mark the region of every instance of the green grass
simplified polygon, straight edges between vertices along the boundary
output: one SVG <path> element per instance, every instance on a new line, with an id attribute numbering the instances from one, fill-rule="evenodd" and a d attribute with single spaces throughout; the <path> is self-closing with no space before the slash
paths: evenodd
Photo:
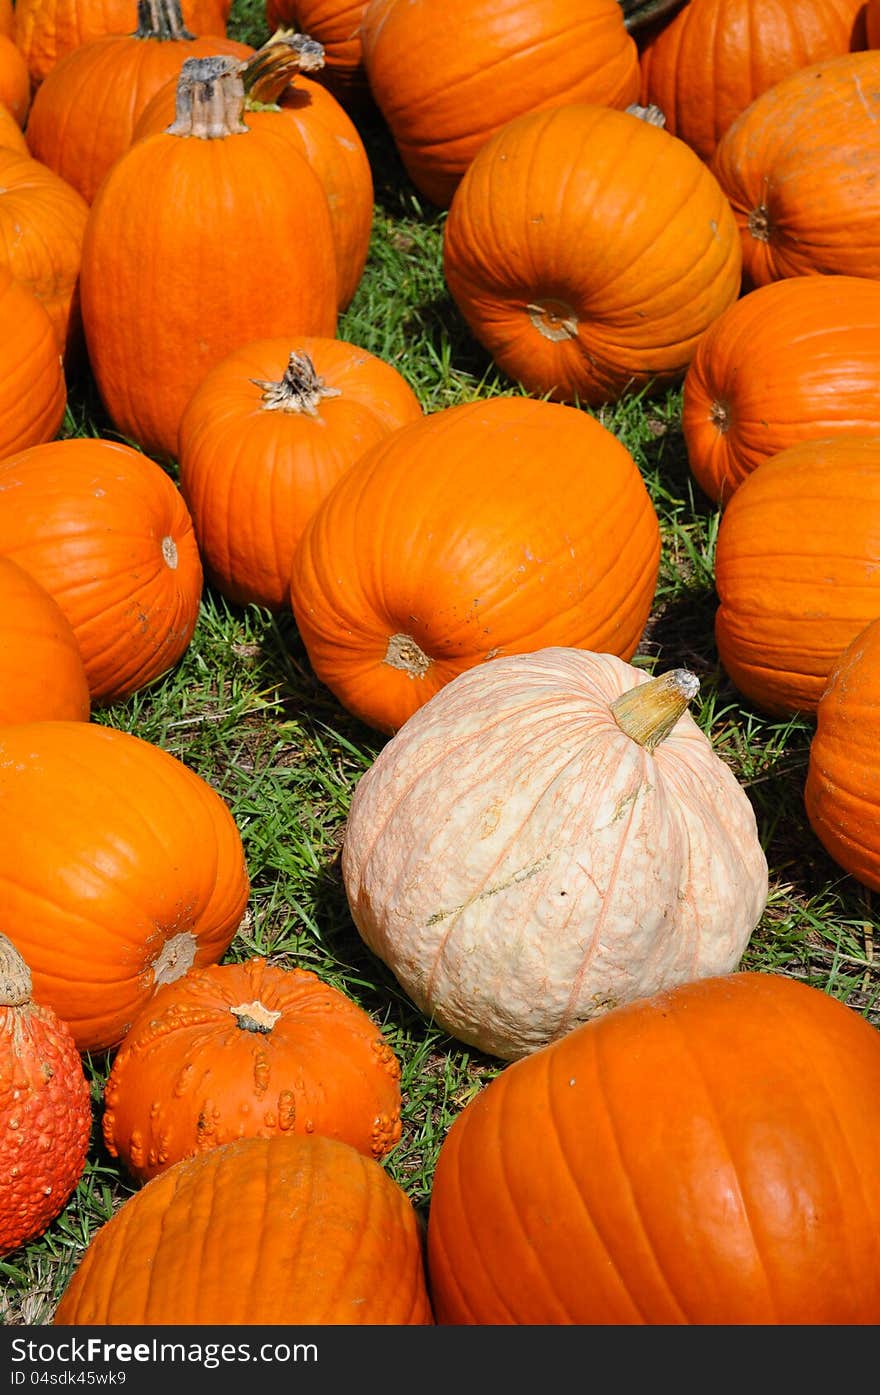
<path id="1" fill-rule="evenodd" d="M 425 1215 L 438 1148 L 456 1112 L 502 1067 L 431 1027 L 361 942 L 348 913 L 338 862 L 350 794 L 384 742 L 349 715 L 314 676 L 290 614 L 275 617 L 255 607 L 235 608 L 208 589 L 192 643 L 175 670 L 129 699 L 95 713 L 93 719 L 133 733 L 170 751 L 212 783 L 228 803 L 242 834 L 252 884 L 248 914 L 227 958 L 263 955 L 284 966 L 306 966 L 353 997 L 381 1024 L 402 1065 L 403 1137 L 385 1165 Z M 880 973 L 874 950 L 877 916 L 871 895 L 828 858 L 807 824 L 802 800 L 812 726 L 808 720 L 779 721 L 749 709 L 720 669 L 714 643 L 714 549 L 719 517 L 690 478 L 680 424 L 680 388 L 655 398 L 631 397 L 595 415 L 627 445 L 640 468 L 660 518 L 663 548 L 655 605 L 635 661 L 648 668 L 689 667 L 702 683 L 692 711 L 722 757 L 731 765 L 753 802 L 772 877 L 769 902 L 741 966 L 788 975 L 825 990 L 880 1026 Z M 423 205 L 406 178 L 387 133 L 376 118 L 361 127 L 374 171 L 376 200 L 372 245 L 362 283 L 337 332 L 397 366 L 430 411 L 491 394 L 516 392 L 468 334 L 444 285 L 440 253 L 444 215 Z M 100 1129 L 101 1093 L 110 1059 L 87 1058 L 96 1122 L 87 1169 L 67 1206 L 41 1237 L 0 1261 L 0 1322 L 46 1324 L 83 1247 L 135 1187 L 102 1148 Z M 89 383 L 72 389 L 65 434 L 114 434 Z M 266 35 L 260 0 L 237 0 L 230 32 L 257 45 Z"/>

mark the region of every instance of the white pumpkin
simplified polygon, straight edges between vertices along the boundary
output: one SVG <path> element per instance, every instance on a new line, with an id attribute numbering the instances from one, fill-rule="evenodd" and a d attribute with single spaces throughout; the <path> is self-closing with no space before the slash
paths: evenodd
<path id="1" fill-rule="evenodd" d="M 503 1059 L 520 1058 L 613 1007 L 681 983 L 735 970 L 767 902 L 768 872 L 751 803 L 735 776 L 685 708 L 699 686 L 693 675 L 677 669 L 656 679 L 613 655 L 557 647 L 493 660 L 454 679 L 411 716 L 381 751 L 355 787 L 343 844 L 342 871 L 352 917 L 364 942 L 386 964 L 417 1007 L 456 1039 Z"/>

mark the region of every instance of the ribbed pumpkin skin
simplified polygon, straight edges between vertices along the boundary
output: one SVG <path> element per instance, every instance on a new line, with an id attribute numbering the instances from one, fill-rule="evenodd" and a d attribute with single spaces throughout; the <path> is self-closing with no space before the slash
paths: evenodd
<path id="1" fill-rule="evenodd" d="M 496 131 L 523 113 L 564 104 L 587 102 L 622 108 L 637 99 L 639 84 L 638 55 L 635 42 L 627 32 L 618 0 L 534 0 L 526 6 L 516 0 L 369 0 L 361 25 L 362 55 L 373 97 L 388 125 L 405 168 L 417 189 L 432 203 L 446 208 L 463 174 L 482 145 Z"/>
<path id="2" fill-rule="evenodd" d="M 279 27 L 289 27 L 308 35 L 323 45 L 325 62 L 317 78 L 349 111 L 363 111 L 372 101 L 362 57 L 360 29 L 366 6 L 365 0 L 305 0 L 266 0 L 265 13 L 270 33 Z"/>
<path id="3" fill-rule="evenodd" d="M 90 697 L 86 673 L 73 630 L 54 598 L 26 572 L 8 557 L 0 557 L 0 723 L 42 720 L 88 720 L 90 715 Z"/>
<path id="4" fill-rule="evenodd" d="M 356 784 L 341 857 L 343 878 L 353 919 L 368 947 L 391 968 L 410 997 L 426 1015 L 460 1040 L 507 1060 L 526 1055 L 602 1011 L 691 978 L 735 969 L 767 900 L 767 868 L 750 801 L 687 712 L 652 754 L 619 728 L 609 708 L 615 697 L 646 682 L 649 676 L 611 655 L 553 648 L 496 660 L 459 677 L 405 724 Z"/>
<path id="5" fill-rule="evenodd" d="M 812 829 L 835 862 L 871 890 L 880 890 L 880 712 L 878 705 L 878 664 L 880 660 L 880 621 L 873 619 L 838 656 L 816 707 L 816 729 L 811 743 L 804 793 L 805 807 Z"/>
<path id="6" fill-rule="evenodd" d="M 307 520 L 343 473 L 367 450 L 398 427 L 422 417 L 421 405 L 407 382 L 391 365 L 342 339 L 310 338 L 258 340 L 227 356 L 204 376 L 182 416 L 179 438 L 180 486 L 190 511 L 209 582 L 236 604 L 256 603 L 275 610 L 289 608 L 292 557 Z M 323 397 L 316 414 L 266 408 L 258 383 L 282 380 L 292 350 L 307 355 L 325 384 L 340 395 Z"/>
<path id="7" fill-rule="evenodd" d="M 865 277 L 805 276 L 782 279 L 750 292 L 724 311 L 702 336 L 683 382 L 682 426 L 691 470 L 705 494 L 717 504 L 726 503 L 748 474 L 767 458 L 799 442 L 836 434 L 867 435 L 880 431 L 880 283 Z"/>
<path id="8" fill-rule="evenodd" d="M 161 133 L 133 145 L 108 173 L 92 205 L 83 246 L 81 281 L 82 315 L 91 364 L 101 397 L 117 429 L 156 456 L 175 457 L 181 413 L 202 377 L 217 360 L 253 338 L 309 334 L 332 336 L 336 329 L 337 283 L 331 221 L 326 197 L 318 177 L 277 132 L 256 129 L 207 141 Z M 279 283 L 267 289 L 266 266 L 275 266 Z"/>
<path id="9" fill-rule="evenodd" d="M 436 1318 L 442 1324 L 724 1325 L 877 1324 L 880 1313 L 880 1034 L 850 1007 L 783 975 L 740 973 L 692 983 L 616 1010 L 500 1073 L 455 1119 L 442 1144 L 435 1171 L 428 1224 L 428 1272 Z"/>
<path id="10" fill-rule="evenodd" d="M 392 433 L 350 467 L 307 521 L 294 555 L 290 591 L 293 612 L 314 671 L 347 709 L 376 729 L 392 732 L 458 673 L 495 657 L 556 644 L 609 651 L 629 659 L 641 639 L 656 589 L 660 551 L 658 518 L 635 462 L 624 446 L 592 417 L 566 406 L 520 398 L 499 397 L 441 410 Z"/>
<path id="11" fill-rule="evenodd" d="M 657 29 L 640 47 L 641 103 L 658 105 L 666 117 L 666 129 L 689 144 L 703 159 L 710 159 L 722 134 L 754 99 L 796 70 L 865 46 L 863 0 L 754 0 L 690 0 L 670 21 Z"/>
<path id="12" fill-rule="evenodd" d="M 62 424 L 67 401 L 67 388 L 55 331 L 47 311 L 30 289 L 18 280 L 7 266 L 0 266 L 0 461 L 10 454 L 53 439 Z"/>
<path id="13" fill-rule="evenodd" d="M 187 974 L 157 990 L 126 1035 L 114 1059 L 104 1093 L 103 1138 L 111 1157 L 121 1158 L 128 1172 L 143 1182 L 180 1159 L 244 1137 L 315 1133 L 339 1139 L 370 1157 L 381 1158 L 400 1140 L 400 1065 L 370 1015 L 343 993 L 305 969 L 285 969 L 256 958 L 240 964 L 213 965 Z"/>
<path id="14" fill-rule="evenodd" d="M 426 1289 L 420 1225 L 407 1195 L 380 1164 L 340 1141 L 313 1135 L 235 1141 L 174 1165 L 130 1198 L 94 1237 L 55 1312 L 54 1325 L 432 1325 L 433 1319 Z M 237 1281 L 229 1269 L 232 1254 L 237 1274 L 254 1276 L 250 1282 Z"/>
<path id="15" fill-rule="evenodd" d="M 800 443 L 763 462 L 741 485 L 722 515 L 716 545 L 715 578 L 719 602 L 714 625 L 719 658 L 731 681 L 750 702 L 771 714 L 813 713 L 838 655 L 880 610 L 880 577 L 877 566 L 877 538 L 880 527 L 880 435 L 869 437 L 837 437 Z"/>
<path id="16" fill-rule="evenodd" d="M 752 102 L 720 140 L 710 165 L 731 204 L 741 235 L 744 279 L 748 285 L 759 286 L 791 275 L 838 274 L 880 278 L 880 190 L 872 175 L 880 156 L 880 52 L 872 50 L 841 55 L 791 74 Z"/>
<path id="17" fill-rule="evenodd" d="M 98 438 L 69 438 L 38 445 L 0 461 L 0 556 L 10 557 L 26 570 L 54 597 L 74 630 L 86 670 L 93 703 L 115 702 L 144 686 L 178 663 L 192 637 L 200 609 L 203 575 L 191 518 L 177 486 L 158 464 L 128 446 Z"/>
<path id="18" fill-rule="evenodd" d="M 34 998 L 52 1007 L 70 1025 L 80 1051 L 99 1051 L 117 1046 L 159 982 L 169 981 L 190 968 L 217 962 L 228 949 L 246 906 L 249 884 L 240 835 L 228 807 L 211 785 L 166 751 L 131 734 L 94 723 L 53 721 L 9 725 L 0 734 L 0 920 L 32 970 Z"/>
<path id="19" fill-rule="evenodd" d="M 740 292 L 740 254 L 734 217 L 714 177 L 685 143 L 632 114 L 598 106 L 571 105 L 521 116 L 499 132 L 478 153 L 455 194 L 444 230 L 444 267 L 447 286 L 470 329 L 504 372 L 534 394 L 596 405 L 619 398 L 625 390 L 675 382 L 683 376 L 701 335 Z"/>

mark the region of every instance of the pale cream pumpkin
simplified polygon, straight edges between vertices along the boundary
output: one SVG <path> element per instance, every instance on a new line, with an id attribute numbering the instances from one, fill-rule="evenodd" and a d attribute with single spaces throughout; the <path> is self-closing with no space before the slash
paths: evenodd
<path id="1" fill-rule="evenodd" d="M 355 787 L 342 850 L 342 871 L 352 917 L 365 944 L 389 967 L 415 1005 L 451 1036 L 506 1060 L 522 1057 L 608 1009 L 681 983 L 735 970 L 767 902 L 768 872 L 751 803 L 741 785 L 685 707 L 699 687 L 695 676 L 679 669 L 655 678 L 613 655 L 554 646 L 528 654 L 501 657 L 458 676 L 412 715 L 379 753 Z"/>

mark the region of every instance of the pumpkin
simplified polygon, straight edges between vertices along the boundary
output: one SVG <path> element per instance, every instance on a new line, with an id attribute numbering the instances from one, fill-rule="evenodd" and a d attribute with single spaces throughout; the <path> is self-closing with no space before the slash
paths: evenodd
<path id="1" fill-rule="evenodd" d="M 716 611 L 715 634 L 719 658 L 731 681 L 748 702 L 773 715 L 813 714 L 839 654 L 880 610 L 880 574 L 877 567 L 877 537 L 880 530 L 880 436 L 843 436 L 798 442 L 765 461 L 742 482 L 721 517 L 715 553 L 715 582 L 719 603 Z"/>
<path id="2" fill-rule="evenodd" d="M 880 48 L 880 0 L 867 0 L 865 7 L 866 41 L 869 48 Z"/>
<path id="3" fill-rule="evenodd" d="M 319 83 L 305 74 L 320 72 L 324 55 L 320 45 L 302 35 L 277 33 L 243 64 L 240 75 L 244 88 L 244 110 L 247 125 L 253 130 L 270 129 L 289 140 L 297 157 L 304 157 L 320 180 L 328 200 L 336 258 L 338 309 L 343 310 L 349 305 L 362 276 L 368 252 L 373 218 L 373 183 L 369 159 L 359 131 L 340 103 Z M 172 79 L 155 94 L 134 126 L 133 140 L 165 130 L 175 120 L 176 82 Z"/>
<path id="4" fill-rule="evenodd" d="M 273 339 L 255 341 L 227 356 L 207 372 L 184 410 L 179 433 L 180 487 L 190 512 L 209 582 L 235 604 L 259 604 L 274 610 L 288 608 L 292 558 L 307 519 L 345 471 L 365 451 L 400 426 L 421 418 L 421 406 L 407 382 L 392 366 L 345 340 L 307 337 L 296 341 Z"/>
<path id="5" fill-rule="evenodd" d="M 765 459 L 801 441 L 843 433 L 857 436 L 880 432 L 880 283 L 865 277 L 831 276 L 795 276 L 760 287 L 735 302 L 716 319 L 701 339 L 684 378 L 681 423 L 691 471 L 705 494 L 718 505 L 726 503 L 748 474 Z"/>
<path id="6" fill-rule="evenodd" d="M 69 51 L 52 68 L 35 93 L 27 125 L 27 140 L 31 153 L 72 184 L 90 205 L 102 177 L 130 145 L 136 121 L 154 94 L 170 79 L 174 83 L 185 58 L 229 54 L 245 59 L 254 52 L 252 46 L 217 35 L 193 36 L 183 24 L 179 0 L 140 0 L 137 27 L 130 33 L 101 35 Z"/>
<path id="7" fill-rule="evenodd" d="M 367 1013 L 345 994 L 304 969 L 284 969 L 258 958 L 239 963 L 216 965 L 192 971 L 157 989 L 129 1030 L 117 1052 L 104 1090 L 103 1139 L 111 1158 L 120 1158 L 129 1173 L 143 1183 L 180 1159 L 243 1137 L 317 1133 L 340 1140 L 379 1160 L 393 1148 L 401 1136 L 400 1066 L 395 1054 Z"/>
<path id="8" fill-rule="evenodd" d="M 660 538 L 657 516 L 636 462 L 620 441 L 594 418 L 569 406 L 519 397 L 497 397 L 439 410 L 396 430 L 368 450 L 343 474 L 307 521 L 293 556 L 289 597 L 297 626 L 315 674 L 356 717 L 380 731 L 393 732 L 459 673 L 492 659 L 555 644 L 608 650 L 628 659 L 639 644 L 653 601 L 659 568 Z"/>
<path id="9" fill-rule="evenodd" d="M 323 46 L 326 61 L 317 78 L 345 108 L 356 115 L 362 115 L 372 107 L 372 99 L 363 62 L 360 32 L 362 18 L 366 9 L 366 0 L 265 0 L 265 17 L 270 31 L 289 27 L 308 35 Z"/>
<path id="10" fill-rule="evenodd" d="M 262 336 L 336 333 L 337 282 L 331 220 L 325 192 L 316 173 L 277 131 L 242 120 L 244 97 L 238 61 L 229 56 L 184 61 L 179 82 L 179 115 L 172 128 L 134 143 L 109 171 L 91 206 L 82 251 L 81 296 L 83 322 L 92 370 L 102 401 L 116 429 L 150 454 L 164 459 L 176 456 L 179 420 L 188 400 L 209 367 L 241 344 Z"/>
<path id="11" fill-rule="evenodd" d="M 0 32 L 0 102 L 8 108 L 21 128 L 25 127 L 31 100 L 31 81 L 27 65 L 23 56 L 11 37 Z"/>
<path id="12" fill-rule="evenodd" d="M 8 557 L 0 557 L 0 723 L 41 720 L 89 720 L 90 695 L 84 666 L 73 630 L 57 603 L 30 575 Z"/>
<path id="13" fill-rule="evenodd" d="M 37 580 L 57 602 L 73 628 L 84 663 L 93 703 L 105 704 L 127 697 L 176 665 L 191 641 L 199 613 L 202 587 L 202 568 L 191 520 L 177 486 L 157 463 L 128 446 L 100 438 L 73 437 L 38 445 L 0 460 L 0 556 L 11 557 Z"/>
<path id="14" fill-rule="evenodd" d="M 716 180 L 688 146 L 645 118 L 606 107 L 575 104 L 523 115 L 492 137 L 475 157 L 456 192 L 444 229 L 444 270 L 447 287 L 470 330 L 501 370 L 532 394 L 596 405 L 618 399 L 624 392 L 665 385 L 682 378 L 703 332 L 740 294 L 740 252 L 735 221 Z"/>
<path id="15" fill-rule="evenodd" d="M 872 175 L 880 154 L 880 52 L 873 50 L 844 54 L 797 70 L 755 99 L 720 139 L 710 166 L 730 203 L 740 232 L 745 284 L 752 287 L 795 275 L 838 274 L 880 278 L 880 188 Z"/>
<path id="16" fill-rule="evenodd" d="M 767 902 L 768 872 L 749 798 L 686 709 L 699 681 L 682 669 L 654 678 L 613 655 L 550 648 L 505 658 L 462 675 L 440 692 L 387 743 L 355 786 L 341 855 L 343 879 L 353 920 L 367 947 L 388 966 L 418 1009 L 455 1038 L 505 1060 L 524 1056 L 611 1008 L 685 981 L 735 969 Z"/>
<path id="17" fill-rule="evenodd" d="M 14 35 L 14 14 L 12 0 L 0 0 L 0 33 L 12 38 Z"/>
<path id="18" fill-rule="evenodd" d="M 92 1239 L 55 1312 L 54 1325 L 362 1325 L 432 1325 L 433 1319 L 426 1286 L 420 1222 L 405 1192 L 378 1163 L 344 1142 L 318 1135 L 283 1134 L 267 1138 L 240 1139 L 175 1164 L 128 1199 Z M 230 1271 L 229 1257 L 235 1255 L 235 1274 Z"/>
<path id="19" fill-rule="evenodd" d="M 880 719 L 877 702 L 877 666 L 880 659 L 880 621 L 872 618 L 836 658 L 816 706 L 816 728 L 811 742 L 804 791 L 805 808 L 811 828 L 834 861 L 857 880 L 874 891 L 880 889 L 880 771 L 876 755 L 880 747 Z"/>
<path id="20" fill-rule="evenodd" d="M 0 1174 L 4 1178 L 0 1196 L 0 1255 L 6 1255 L 42 1234 L 61 1212 L 84 1171 L 92 1122 L 90 1090 L 72 1034 L 51 1008 L 33 999 L 31 977 L 27 964 L 11 940 L 0 933 Z"/>
<path id="21" fill-rule="evenodd" d="M 800 68 L 865 46 L 864 0 L 735 0 L 691 0 L 675 16 L 653 28 L 640 45 L 641 103 L 658 105 L 666 119 L 666 128 L 690 145 L 703 159 L 710 160 L 720 137 L 751 102 L 776 83 Z"/>
<path id="22" fill-rule="evenodd" d="M 67 387 L 54 328 L 47 311 L 30 289 L 16 278 L 7 266 L 0 266 L 0 460 L 22 449 L 48 441 L 55 437 L 63 421 L 67 402 Z"/>
<path id="23" fill-rule="evenodd" d="M 494 1325 L 875 1325 L 880 1319 L 880 1167 L 880 1033 L 859 1013 L 826 993 L 781 974 L 739 972 L 684 984 L 616 1009 L 502 1071 L 457 1116 L 442 1142 L 433 1179 L 427 1241 L 429 1283 L 438 1323 Z"/>
<path id="24" fill-rule="evenodd" d="M 495 132 L 523 113 L 580 101 L 621 108 L 637 99 L 639 84 L 638 52 L 617 0 L 532 0 L 525 6 L 518 0 L 371 0 L 364 10 L 360 31 L 362 55 L 371 93 L 390 131 L 403 164 L 416 189 L 433 204 L 447 208 L 460 179 L 482 145 Z"/>
<path id="25" fill-rule="evenodd" d="M 19 723 L 0 728 L 0 920 L 32 970 L 35 998 L 51 1007 L 69 1024 L 81 1052 L 116 1048 L 157 986 L 174 980 L 187 970 L 218 962 L 231 944 L 245 909 L 249 888 L 241 837 L 229 808 L 214 788 L 170 753 L 134 735 L 92 722 L 47 721 Z"/>
<path id="26" fill-rule="evenodd" d="M 24 133 L 10 110 L 0 102 L 0 148 L 9 148 L 23 155 L 30 154 Z"/>

